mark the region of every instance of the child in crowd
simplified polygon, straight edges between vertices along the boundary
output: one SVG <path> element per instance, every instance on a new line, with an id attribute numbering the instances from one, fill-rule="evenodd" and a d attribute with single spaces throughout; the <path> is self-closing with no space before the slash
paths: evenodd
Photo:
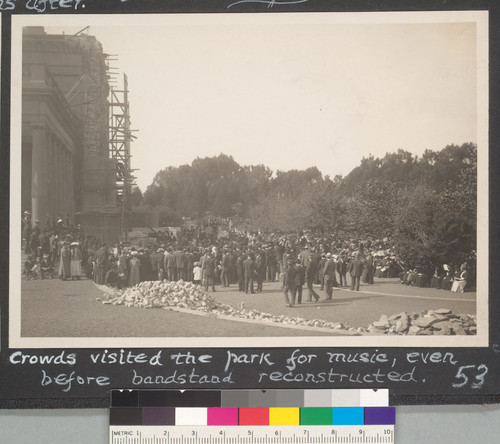
<path id="1" fill-rule="evenodd" d="M 50 279 L 53 279 L 53 267 L 52 263 L 48 254 L 44 254 L 43 258 L 40 264 L 41 270 L 41 278 L 44 279 L 46 275 L 50 276 Z"/>
<path id="2" fill-rule="evenodd" d="M 24 273 L 27 280 L 36 279 L 37 276 L 36 271 L 37 266 L 35 260 L 34 262 L 33 256 L 29 255 L 27 259 L 24 264 Z"/>
<path id="3" fill-rule="evenodd" d="M 193 273 L 193 283 L 199 285 L 201 284 L 202 278 L 202 269 L 199 262 L 195 262 L 194 264 Z"/>

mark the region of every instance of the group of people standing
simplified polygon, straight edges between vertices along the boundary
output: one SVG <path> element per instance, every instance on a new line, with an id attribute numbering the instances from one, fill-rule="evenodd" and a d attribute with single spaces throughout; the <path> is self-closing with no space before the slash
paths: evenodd
<path id="1" fill-rule="evenodd" d="M 319 280 L 320 286 L 320 290 L 326 290 L 326 300 L 332 300 L 334 287 L 347 287 L 347 272 L 349 272 L 351 279 L 351 290 L 359 291 L 361 276 L 362 278 L 365 267 L 364 263 L 361 259 L 361 253 L 357 252 L 352 258 L 347 256 L 344 252 L 338 255 L 334 255 L 330 252 L 319 255 L 315 248 L 307 245 L 299 254 L 296 259 L 292 256 L 287 254 L 283 279 L 284 297 L 286 306 L 291 308 L 298 304 L 302 304 L 302 296 L 303 284 L 307 285 L 309 303 L 313 300 L 318 301 L 320 297 L 313 287 L 314 283 Z M 373 283 L 373 275 L 371 275 L 371 282 L 368 283 Z"/>
<path id="2" fill-rule="evenodd" d="M 32 225 L 30 212 L 26 211 L 23 215 L 22 223 L 23 227 L 23 246 L 26 257 L 24 264 L 24 274 L 27 280 L 48 278 L 53 279 L 55 275 L 62 280 L 79 279 L 84 275 L 82 267 L 83 255 L 79 239 L 83 236 L 83 231 L 80 225 L 74 227 L 69 224 L 67 216 L 66 224 L 60 215 L 54 224 L 50 224 L 50 219 L 46 220 L 46 225 L 43 229 L 38 219 Z"/>

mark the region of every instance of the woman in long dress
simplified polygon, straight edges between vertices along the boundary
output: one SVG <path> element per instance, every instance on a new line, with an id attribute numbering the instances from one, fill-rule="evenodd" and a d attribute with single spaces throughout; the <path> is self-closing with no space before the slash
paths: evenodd
<path id="1" fill-rule="evenodd" d="M 128 283 L 131 287 L 136 285 L 140 283 L 140 259 L 138 258 L 138 254 L 136 251 L 132 252 L 132 256 L 129 263 L 130 264 L 129 269 L 129 279 Z"/>
<path id="2" fill-rule="evenodd" d="M 71 261 L 70 265 L 71 277 L 72 281 L 76 276 L 76 279 L 80 279 L 83 274 L 81 263 L 82 261 L 82 254 L 80 250 L 79 243 L 75 242 L 71 244 Z"/>
<path id="3" fill-rule="evenodd" d="M 104 285 L 105 283 L 105 277 L 107 272 L 108 260 L 108 253 L 105 244 L 103 244 L 96 253 L 95 264 L 94 280 L 97 284 Z"/>
<path id="4" fill-rule="evenodd" d="M 463 264 L 460 268 L 460 273 L 454 279 L 453 284 L 452 282 L 451 292 L 456 292 L 463 293 L 466 285 L 467 284 L 468 274 L 466 270 L 466 266 L 467 265 Z"/>
<path id="5" fill-rule="evenodd" d="M 69 279 L 71 276 L 71 266 L 70 268 L 71 260 L 71 253 L 67 243 L 63 242 L 60 255 L 59 278 L 63 280 Z"/>

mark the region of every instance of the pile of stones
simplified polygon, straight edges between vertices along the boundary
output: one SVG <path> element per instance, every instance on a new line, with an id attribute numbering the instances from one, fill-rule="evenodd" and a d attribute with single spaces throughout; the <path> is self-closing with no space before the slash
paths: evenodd
<path id="1" fill-rule="evenodd" d="M 147 308 L 155 308 L 176 307 L 194 310 L 210 311 L 217 305 L 213 299 L 199 286 L 189 282 L 180 281 L 176 282 L 171 282 L 166 281 L 145 281 L 133 287 L 128 288 L 124 290 L 118 290 L 115 294 L 111 296 L 104 294 L 103 304 L 120 305 L 124 305 L 128 307 Z"/>
<path id="2" fill-rule="evenodd" d="M 259 321 L 268 323 L 293 325 L 306 327 L 339 330 L 354 333 L 360 332 L 345 324 L 338 322 L 331 322 L 319 319 L 310 320 L 297 317 L 271 314 L 252 309 L 247 309 L 243 302 L 239 307 L 235 307 L 217 302 L 212 298 L 198 285 L 185 281 L 171 282 L 166 281 L 146 281 L 127 289 L 116 291 L 113 295 L 103 294 L 103 298 L 98 298 L 105 305 L 123 305 L 127 307 L 145 308 L 184 309 L 207 313 L 216 316 L 222 316 Z"/>
<path id="3" fill-rule="evenodd" d="M 474 335 L 477 331 L 477 320 L 476 316 L 468 314 L 453 314 L 451 309 L 440 309 L 436 310 L 428 310 L 418 313 L 413 313 L 409 314 L 405 312 L 390 316 L 382 315 L 379 320 L 369 325 L 366 331 L 372 334 L 420 335 Z"/>
<path id="4" fill-rule="evenodd" d="M 450 309 L 429 310 L 419 313 L 410 313 L 404 312 L 390 316 L 382 315 L 379 320 L 371 324 L 367 327 L 353 328 L 346 324 L 338 322 L 332 322 L 319 319 L 307 319 L 266 313 L 255 309 L 246 309 L 243 302 L 238 308 L 217 302 L 200 286 L 186 281 L 170 282 L 166 281 L 145 281 L 133 287 L 117 291 L 113 295 L 103 294 L 102 304 L 117 305 L 123 305 L 127 307 L 146 308 L 181 309 L 192 310 L 218 316 L 252 320 L 265 323 L 290 325 L 321 329 L 341 330 L 351 334 L 430 335 L 474 335 L 477 331 L 477 317 L 469 314 L 453 314 Z"/>

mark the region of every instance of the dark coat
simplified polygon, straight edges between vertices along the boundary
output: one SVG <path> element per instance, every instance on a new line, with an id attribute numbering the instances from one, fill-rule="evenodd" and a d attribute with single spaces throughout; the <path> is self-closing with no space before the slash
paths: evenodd
<path id="1" fill-rule="evenodd" d="M 253 277 L 255 273 L 255 264 L 253 260 L 251 259 L 247 259 L 243 262 L 243 266 L 246 279 L 247 278 Z"/>
<path id="2" fill-rule="evenodd" d="M 216 263 L 215 258 L 211 257 L 207 257 L 203 262 L 202 269 L 204 272 L 204 276 L 208 277 L 213 276 L 214 276 Z"/>
<path id="3" fill-rule="evenodd" d="M 363 262 L 358 258 L 354 258 L 351 262 L 349 269 L 351 276 L 362 276 L 363 268 Z"/>
<path id="4" fill-rule="evenodd" d="M 334 260 L 330 259 L 329 258 L 324 265 L 323 269 L 323 273 L 325 277 L 326 280 L 328 280 L 332 281 L 336 279 L 335 271 L 336 269 L 336 264 Z"/>
<path id="5" fill-rule="evenodd" d="M 295 288 L 296 286 L 296 279 L 297 271 L 293 266 L 289 266 L 291 267 L 288 267 L 285 273 L 284 280 L 284 286 L 287 288 Z"/>

